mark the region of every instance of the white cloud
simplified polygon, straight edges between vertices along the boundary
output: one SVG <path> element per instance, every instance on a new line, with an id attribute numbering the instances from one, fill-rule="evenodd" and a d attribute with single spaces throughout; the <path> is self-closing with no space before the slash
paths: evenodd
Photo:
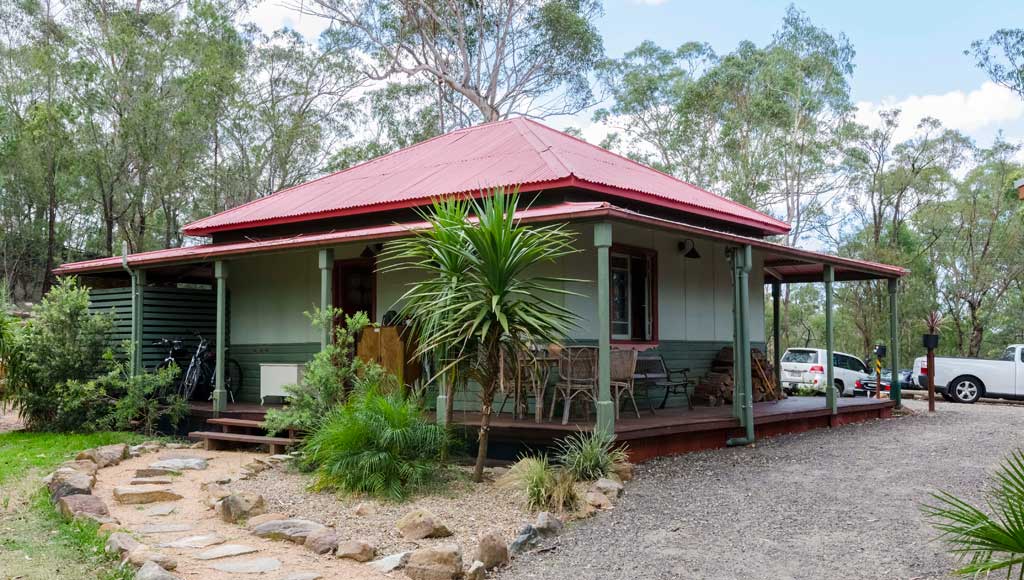
<path id="1" fill-rule="evenodd" d="M 986 80 L 979 88 L 967 92 L 956 90 L 941 94 L 929 95 L 911 95 L 900 99 L 888 97 L 879 102 L 857 102 L 856 121 L 876 128 L 880 123 L 878 114 L 880 110 L 901 109 L 900 125 L 895 134 L 896 140 L 904 140 L 913 136 L 915 127 L 923 117 L 936 117 L 945 127 L 959 130 L 974 137 L 980 132 L 988 133 L 1004 125 L 1024 119 L 1024 99 L 1001 85 Z"/>
<path id="2" fill-rule="evenodd" d="M 261 28 L 264 32 L 269 33 L 285 27 L 295 30 L 309 40 L 314 40 L 330 25 L 328 20 L 303 13 L 294 7 L 300 4 L 302 0 L 264 0 L 254 7 L 242 20 L 246 22 L 252 22 Z"/>

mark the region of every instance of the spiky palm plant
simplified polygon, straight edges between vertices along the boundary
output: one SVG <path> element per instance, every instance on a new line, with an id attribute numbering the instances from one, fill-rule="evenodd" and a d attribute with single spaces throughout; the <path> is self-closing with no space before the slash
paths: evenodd
<path id="1" fill-rule="evenodd" d="M 947 492 L 940 492 L 932 495 L 936 503 L 926 504 L 922 508 L 933 527 L 940 531 L 940 538 L 950 546 L 950 552 L 966 564 L 955 571 L 962 576 L 982 576 L 993 572 L 1005 570 L 1008 578 L 1014 575 L 1018 578 L 1024 578 L 1024 453 L 1018 450 L 1008 457 L 993 476 L 993 487 L 986 493 L 989 513 Z"/>
<path id="2" fill-rule="evenodd" d="M 398 392 L 383 394 L 371 389 L 353 394 L 346 403 L 337 407 L 327 415 L 320 427 L 304 443 L 306 465 L 315 469 L 317 487 L 341 489 L 350 492 L 401 499 L 416 488 L 428 482 L 437 473 L 440 459 L 449 443 L 448 431 L 426 420 L 417 403 Z"/>
<path id="3" fill-rule="evenodd" d="M 574 235 L 561 224 L 532 227 L 521 224 L 515 215 L 519 200 L 518 194 L 497 189 L 476 200 L 437 200 L 423 218 L 431 227 L 413 236 L 391 243 L 383 254 L 384 271 L 413 270 L 421 277 L 401 298 L 403 317 L 409 319 L 418 342 L 417 355 L 445 353 L 446 361 L 441 372 L 457 367 L 480 385 L 481 417 L 474 481 L 481 481 L 487 452 L 489 427 L 494 397 L 500 382 L 502 351 L 515 352 L 529 343 L 559 342 L 578 317 L 573 312 L 549 299 L 552 295 L 570 294 L 561 287 L 565 279 L 531 276 L 528 271 L 539 263 L 554 261 L 573 252 Z"/>
<path id="4" fill-rule="evenodd" d="M 606 477 L 614 473 L 616 466 L 628 462 L 628 455 L 624 448 L 616 445 L 614 435 L 599 431 L 585 432 L 581 431 L 564 439 L 558 443 L 556 455 L 557 461 L 578 479 L 585 481 L 591 481 Z"/>

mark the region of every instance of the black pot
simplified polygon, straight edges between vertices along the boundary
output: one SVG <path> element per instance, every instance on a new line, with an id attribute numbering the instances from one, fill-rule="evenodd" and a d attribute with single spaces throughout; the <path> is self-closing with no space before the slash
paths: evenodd
<path id="1" fill-rule="evenodd" d="M 939 343 L 939 339 L 940 335 L 936 334 L 922 334 L 922 343 L 925 349 L 933 350 L 937 347 Z"/>

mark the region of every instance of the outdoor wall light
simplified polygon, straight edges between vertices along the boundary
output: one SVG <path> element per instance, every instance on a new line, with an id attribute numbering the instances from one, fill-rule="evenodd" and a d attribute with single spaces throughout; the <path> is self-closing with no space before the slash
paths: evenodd
<path id="1" fill-rule="evenodd" d="M 679 252 L 683 254 L 685 258 L 692 259 L 697 259 L 701 258 L 700 253 L 696 250 L 694 242 L 692 239 L 687 239 L 678 243 Z"/>

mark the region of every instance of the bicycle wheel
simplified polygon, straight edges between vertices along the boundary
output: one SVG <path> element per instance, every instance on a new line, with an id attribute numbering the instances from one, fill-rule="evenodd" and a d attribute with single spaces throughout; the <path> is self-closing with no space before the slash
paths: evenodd
<path id="1" fill-rule="evenodd" d="M 186 401 L 190 400 L 199 382 L 200 365 L 192 363 L 188 368 L 182 381 L 180 393 Z"/>
<path id="2" fill-rule="evenodd" d="M 235 359 L 228 359 L 226 362 L 225 374 L 224 378 L 226 391 L 230 393 L 231 401 L 235 400 L 242 387 L 243 376 L 240 364 Z"/>

